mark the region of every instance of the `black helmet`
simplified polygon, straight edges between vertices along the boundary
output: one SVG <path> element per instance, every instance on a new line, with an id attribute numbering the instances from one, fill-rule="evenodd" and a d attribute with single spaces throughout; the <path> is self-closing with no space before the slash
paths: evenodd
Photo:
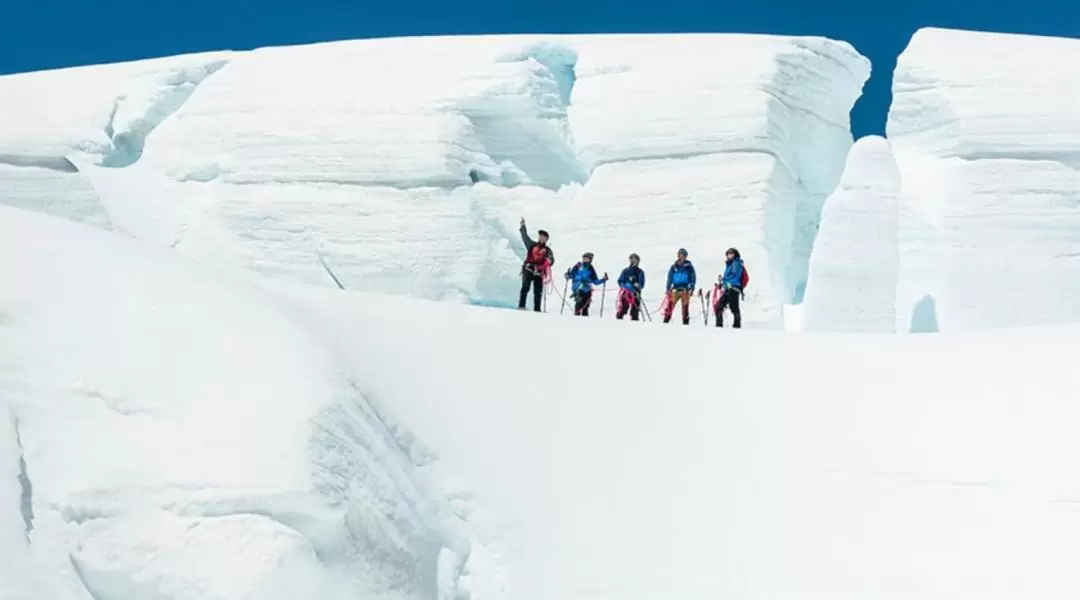
<path id="1" fill-rule="evenodd" d="M 590 260 L 594 259 L 594 254 L 591 252 L 585 252 L 582 256 L 582 258 L 586 258 Z"/>
<path id="2" fill-rule="evenodd" d="M 539 236 L 548 237 L 550 237 L 547 231 L 542 229 L 537 232 Z"/>

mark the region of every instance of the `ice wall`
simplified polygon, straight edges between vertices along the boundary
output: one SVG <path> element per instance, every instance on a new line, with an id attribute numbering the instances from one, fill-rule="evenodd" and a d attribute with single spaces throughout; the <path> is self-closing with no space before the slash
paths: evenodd
<path id="1" fill-rule="evenodd" d="M 851 149 L 838 189 L 826 200 L 822 213 L 820 228 L 810 262 L 809 279 L 803 309 L 804 330 L 894 333 L 896 329 L 896 293 L 900 266 L 897 245 L 898 214 L 897 197 L 901 188 L 901 179 L 888 142 L 880 137 L 870 136 L 859 139 Z"/>
<path id="2" fill-rule="evenodd" d="M 4 201 L 72 218 L 98 221 L 210 261 L 244 267 L 290 280 L 331 285 L 317 258 L 321 254 L 348 287 L 433 298 L 494 303 L 514 303 L 522 252 L 516 233 L 518 216 L 552 231 L 560 268 L 589 246 L 607 261 L 638 250 L 657 281 L 676 247 L 688 246 L 694 257 L 718 261 L 721 246 L 741 246 L 756 271 L 750 320 L 771 320 L 778 303 L 800 296 L 821 202 L 835 185 L 850 138 L 846 115 L 868 73 L 868 63 L 846 44 L 822 39 L 737 35 L 661 35 L 653 36 L 522 36 L 418 38 L 356 41 L 188 57 L 0 78 L 0 84 L 32 100 L 15 102 L 8 115 L 66 115 L 49 130 L 26 125 L 0 135 L 0 146 L 20 155 L 44 156 L 77 176 L 50 170 L 49 181 L 27 180 L 27 169 L 18 170 L 20 193 Z M 73 83 L 93 91 L 86 99 L 66 93 Z"/>
<path id="3" fill-rule="evenodd" d="M 942 331 L 1076 321 L 1080 316 L 1080 144 L 1080 82 L 1068 75 L 1080 69 L 1080 41 L 1043 37 L 926 29 L 918 31 L 899 59 L 893 86 L 894 100 L 888 118 L 888 133 L 902 177 L 899 240 L 901 268 L 898 292 L 898 330 L 924 329 L 927 321 L 936 319 Z"/>
<path id="4" fill-rule="evenodd" d="M 201 82 L 226 64 L 232 54 L 223 52 L 189 55 L 119 64 L 65 69 L 0 77 L 0 180 L 4 186 L 0 203 L 37 210 L 108 228 L 111 222 L 90 181 L 80 175 L 76 162 L 115 168 L 127 167 L 140 158 L 148 133 L 183 105 Z"/>
<path id="5" fill-rule="evenodd" d="M 623 46 L 603 37 L 582 46 L 570 119 L 582 156 L 593 169 L 593 177 L 573 202 L 563 246 L 572 260 L 586 250 L 596 253 L 598 265 L 617 274 L 632 251 L 640 254 L 649 278 L 645 299 L 658 306 L 667 269 L 680 246 L 688 248 L 703 287 L 716 279 L 726 247 L 738 246 L 754 276 L 743 317 L 749 323 L 780 323 L 780 305 L 802 298 L 807 263 L 823 200 L 837 183 L 851 139 L 848 113 L 869 74 L 869 63 L 846 44 L 822 39 L 755 36 L 654 36 L 628 39 Z"/>

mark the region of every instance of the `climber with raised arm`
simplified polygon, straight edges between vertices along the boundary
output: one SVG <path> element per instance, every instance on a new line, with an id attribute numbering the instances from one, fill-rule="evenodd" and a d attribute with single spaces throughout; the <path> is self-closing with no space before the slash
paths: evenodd
<path id="1" fill-rule="evenodd" d="M 555 262 L 554 253 L 548 245 L 549 236 L 546 230 L 538 230 L 538 238 L 535 242 L 528 235 L 525 219 L 523 217 L 520 222 L 520 235 L 526 250 L 526 256 L 521 270 L 522 282 L 520 291 L 518 309 L 525 310 L 526 302 L 530 287 L 533 291 L 533 308 L 535 312 L 541 312 L 542 304 L 543 286 L 550 273 L 551 268 Z"/>

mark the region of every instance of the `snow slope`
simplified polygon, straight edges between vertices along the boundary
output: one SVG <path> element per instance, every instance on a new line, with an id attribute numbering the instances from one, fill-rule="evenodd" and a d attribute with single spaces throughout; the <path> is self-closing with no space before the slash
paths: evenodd
<path id="1" fill-rule="evenodd" d="M 18 421 L 19 444 L 11 428 L 0 429 L 0 470 L 9 475 L 0 490 L 0 545 L 16 548 L 60 590 L 32 598 L 131 599 L 350 597 L 407 598 L 756 598 L 911 599 L 1074 597 L 1080 590 L 1080 479 L 1072 465 L 1080 416 L 1068 376 L 1073 359 L 1060 351 L 1080 334 L 1076 327 L 944 336 L 857 336 L 731 331 L 571 319 L 248 280 L 109 233 L 4 207 L 0 211 L 0 278 L 17 284 L 0 288 L 0 406 Z M 20 453 L 32 486 L 33 529 L 27 546 L 18 489 L 11 485 Z M 16 585 L 31 590 L 34 570 L 17 567 Z M 539 371 L 527 365 L 529 351 L 543 358 Z"/>
<path id="2" fill-rule="evenodd" d="M 104 600 L 345 597 L 426 598 L 468 591 L 452 570 L 482 549 L 470 546 L 466 530 L 430 477 L 432 458 L 408 434 L 382 418 L 326 343 L 298 324 L 264 290 L 229 273 L 179 260 L 167 250 L 45 216 L 0 206 L 0 278 L 9 283 L 0 288 L 0 522 L 0 545 L 6 558 L 0 572 L 26 571 L 6 556 L 36 564 L 60 589 L 53 597 Z M 14 487 L 19 472 L 29 476 L 25 486 Z M 25 539 L 32 506 L 31 545 Z M 23 589 L 26 598 L 49 597 Z"/>
<path id="3" fill-rule="evenodd" d="M 887 130 L 904 183 L 900 198 L 900 248 L 901 270 L 898 294 L 898 329 L 906 331 L 926 318 L 911 316 L 933 301 L 942 331 L 1036 324 L 1070 323 L 1080 319 L 1080 142 L 1080 83 L 1063 75 L 1080 69 L 1080 40 L 928 29 L 918 31 L 898 61 Z"/>
<path id="4" fill-rule="evenodd" d="M 888 142 L 881 137 L 867 136 L 857 141 L 849 153 L 846 166 L 838 188 L 825 202 L 819 231 L 810 263 L 809 280 L 803 308 L 803 328 L 807 330 L 894 333 L 896 326 L 896 298 L 899 263 L 897 239 L 898 219 L 897 197 L 901 186 L 900 176 Z"/>
<path id="5" fill-rule="evenodd" d="M 739 35 L 515 36 L 420 38 L 358 41 L 186 57 L 0 78 L 0 90 L 17 90 L 25 100 L 0 92 L 0 107 L 15 121 L 23 114 L 63 116 L 52 129 L 0 127 L 0 154 L 47 156 L 79 174 L 52 175 L 1 202 L 104 223 L 195 256 L 301 282 L 331 285 L 316 258 L 320 252 L 346 285 L 374 291 L 482 303 L 514 303 L 522 250 L 515 234 L 519 215 L 553 232 L 560 268 L 588 248 L 613 269 L 631 250 L 641 253 L 654 281 L 661 281 L 669 257 L 679 245 L 715 265 L 722 245 L 739 245 L 757 273 L 747 322 L 775 322 L 778 304 L 800 297 L 822 200 L 836 185 L 850 140 L 847 114 L 868 74 L 869 64 L 847 44 L 822 39 Z M 40 169 L 0 170 L 5 178 L 42 177 Z M 85 99 L 66 93 L 74 84 L 94 91 Z"/>
<path id="6" fill-rule="evenodd" d="M 383 400 L 391 412 L 443 457 L 474 491 L 477 525 L 499 533 L 514 598 L 742 598 L 919 599 L 1073 597 L 1080 592 L 1080 479 L 1072 465 L 1080 414 L 1068 376 L 1073 360 L 1059 351 L 1077 340 L 1077 327 L 947 336 L 825 335 L 682 328 L 547 316 L 326 292 L 313 297 L 296 293 L 314 327 L 333 333 L 365 393 Z M 543 357 L 538 371 L 528 366 L 530 353 Z"/>

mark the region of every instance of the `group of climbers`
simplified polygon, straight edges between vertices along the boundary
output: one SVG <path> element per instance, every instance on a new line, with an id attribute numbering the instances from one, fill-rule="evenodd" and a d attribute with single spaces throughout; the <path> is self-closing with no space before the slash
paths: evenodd
<path id="1" fill-rule="evenodd" d="M 738 249 L 730 248 L 725 253 L 725 267 L 709 295 L 716 327 L 723 327 L 723 310 L 731 310 L 734 328 L 741 328 L 741 303 L 749 277 Z M 533 308 L 538 313 L 542 308 L 542 290 L 554 264 L 554 253 L 547 244 L 549 237 L 546 231 L 538 230 L 538 241 L 529 238 L 524 218 L 520 224 L 520 234 L 526 249 L 526 256 L 522 269 L 522 283 L 518 308 L 524 311 L 530 286 L 533 291 Z M 681 304 L 681 317 L 684 325 L 690 324 L 690 306 L 697 283 L 696 272 L 685 248 L 679 248 L 675 261 L 668 270 L 662 314 L 664 324 L 671 321 L 676 305 Z M 574 315 L 588 317 L 594 286 L 605 285 L 609 275 L 599 276 L 593 264 L 594 253 L 585 252 L 579 262 L 566 271 L 565 278 L 573 299 Z M 617 281 L 619 289 L 616 305 L 616 318 L 622 320 L 628 312 L 632 320 L 637 321 L 644 306 L 641 294 L 645 286 L 645 273 L 640 267 L 640 257 L 634 253 L 629 256 L 629 264 L 621 273 Z"/>

